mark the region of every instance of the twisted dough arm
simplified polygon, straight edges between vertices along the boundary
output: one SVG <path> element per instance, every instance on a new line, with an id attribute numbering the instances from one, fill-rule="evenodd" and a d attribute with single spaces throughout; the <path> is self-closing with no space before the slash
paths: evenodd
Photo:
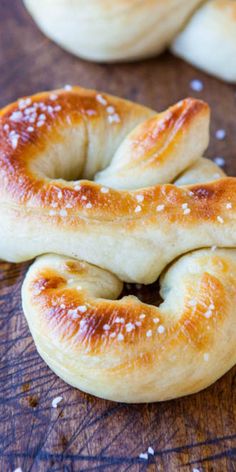
<path id="1" fill-rule="evenodd" d="M 200 158 L 180 175 L 178 177 L 173 183 L 178 186 L 191 185 L 196 183 L 201 184 L 199 183 L 209 182 L 220 179 L 220 178 L 227 177 L 223 170 L 219 168 L 216 164 L 208 159 Z"/>
<path id="2" fill-rule="evenodd" d="M 229 82 L 236 82 L 236 4 L 235 0 L 211 0 L 198 9 L 193 15 L 182 31 L 175 39 L 171 47 L 173 53 L 209 73 Z"/>
<path id="3" fill-rule="evenodd" d="M 209 142 L 209 121 L 210 115 L 208 106 L 201 101 L 192 99 L 186 99 L 179 102 L 162 113 L 154 116 L 137 126 L 126 138 L 119 147 L 107 168 L 101 172 L 95 175 L 95 181 L 114 188 L 123 189 L 132 189 L 155 185 L 168 182 L 172 182 L 174 178 L 199 159 L 206 149 Z"/>
<path id="4" fill-rule="evenodd" d="M 165 400 L 196 392 L 208 386 L 234 365 L 236 360 L 236 344 L 235 340 L 236 324 L 235 312 L 236 296 L 236 250 L 219 250 L 214 251 L 206 250 L 197 251 L 181 258 L 170 267 L 161 279 L 161 294 L 164 301 L 158 308 L 140 302 L 136 297 L 130 296 L 117 301 L 107 300 L 118 297 L 123 284 L 112 274 L 89 264 L 54 255 L 41 256 L 30 268 L 24 282 L 22 290 L 23 308 L 39 353 L 50 367 L 69 384 L 100 397 L 123 402 L 145 402 Z"/>
<path id="5" fill-rule="evenodd" d="M 114 97 L 97 94 L 93 91 L 76 88 L 68 92 L 46 93 L 22 100 L 4 109 L 0 116 L 1 147 L 0 152 L 0 217 L 0 257 L 12 261 L 22 261 L 47 252 L 65 255 L 90 262 L 113 272 L 123 280 L 149 284 L 157 278 L 167 264 L 180 255 L 193 249 L 215 245 L 225 247 L 235 247 L 236 221 L 235 215 L 236 199 L 236 182 L 234 178 L 226 178 L 213 182 L 181 187 L 168 184 L 158 185 L 133 191 L 120 191 L 87 181 L 67 181 L 59 177 L 74 178 L 76 170 L 90 176 L 111 161 L 116 150 L 132 128 L 155 115 L 153 111 Z M 146 186 L 155 169 L 152 160 L 158 166 L 164 180 L 167 167 L 173 180 L 203 153 L 208 140 L 209 110 L 206 104 L 192 99 L 188 99 L 169 109 L 163 122 L 163 115 L 156 117 L 154 139 L 146 139 L 142 155 L 133 153 L 132 160 L 126 153 L 130 181 L 133 186 L 133 172 L 138 178 L 138 165 Z M 132 149 L 132 134 L 121 147 Z M 150 166 L 151 172 L 144 172 L 143 161 L 146 168 Z M 120 153 L 121 164 L 126 166 L 126 162 Z M 141 139 L 146 127 L 141 124 Z M 156 140 L 161 142 L 160 150 Z M 134 130 L 135 140 L 138 134 Z"/>
<path id="6" fill-rule="evenodd" d="M 98 61 L 107 61 L 131 60 L 154 55 L 163 51 L 170 43 L 202 0 L 118 0 L 39 0 L 24 0 L 25 5 L 43 32 L 66 49 L 75 54 L 88 59 Z"/>

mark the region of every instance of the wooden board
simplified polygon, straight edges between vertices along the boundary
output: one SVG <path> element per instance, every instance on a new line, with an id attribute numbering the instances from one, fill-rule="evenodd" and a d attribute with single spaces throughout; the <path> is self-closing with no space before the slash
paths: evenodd
<path id="1" fill-rule="evenodd" d="M 193 470 L 221 472 L 236 470 L 236 420 L 235 394 L 236 370 L 234 369 L 206 391 L 190 397 L 158 404 L 128 406 L 100 400 L 69 387 L 54 375 L 38 356 L 22 312 L 20 291 L 23 278 L 29 264 L 15 265 L 1 262 L 0 289 L 0 353 L 1 357 L 0 374 L 1 383 L 0 406 L 0 472 L 9 472 L 20 466 L 23 472 L 70 472 L 106 471 L 119 472 L 132 471 L 188 472 Z M 168 54 L 159 58 L 134 64 L 98 65 L 79 60 L 63 51 L 44 37 L 37 29 L 24 9 L 20 0 L 0 0 L 0 66 L 0 106 L 4 105 L 20 96 L 70 83 L 99 89 L 138 101 L 159 110 L 190 94 L 204 98 L 212 107 L 212 136 L 208 156 L 223 156 L 226 161 L 226 169 L 231 175 L 236 175 L 236 87 L 225 84 L 200 72 Z M 205 89 L 199 94 L 191 92 L 189 84 L 193 78 L 202 79 Z M 149 445 L 155 449 L 155 456 L 146 461 L 139 460 L 139 454 L 146 451 Z M 215 131 L 219 128 L 225 128 L 227 135 L 223 142 L 215 140 Z M 63 400 L 56 410 L 51 407 L 52 398 L 62 395 Z M 144 291 L 146 300 L 153 300 L 153 292 Z"/>

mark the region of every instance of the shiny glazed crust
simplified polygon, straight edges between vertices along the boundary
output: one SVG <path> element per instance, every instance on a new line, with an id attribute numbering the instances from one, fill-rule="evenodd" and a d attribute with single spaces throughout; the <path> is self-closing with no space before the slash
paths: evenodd
<path id="1" fill-rule="evenodd" d="M 164 301 L 159 308 L 142 303 L 136 297 L 130 296 L 117 301 L 110 300 L 119 296 L 123 284 L 112 274 L 89 264 L 54 255 L 43 256 L 36 261 L 29 270 L 22 289 L 23 308 L 39 353 L 50 367 L 69 384 L 100 397 L 129 403 L 161 401 L 196 392 L 208 386 L 233 366 L 236 359 L 235 327 L 236 279 L 236 249 L 227 250 L 219 249 L 215 251 L 207 250 L 197 251 L 182 257 L 170 267 L 161 279 L 161 293 Z"/>
<path id="2" fill-rule="evenodd" d="M 205 103 L 191 98 L 182 101 L 160 114 L 148 109 L 117 98 L 79 88 L 42 94 L 21 100 L 3 109 L 0 116 L 1 149 L 0 156 L 0 210 L 3 224 L 0 229 L 0 257 L 16 262 L 29 259 L 46 252 L 52 252 L 91 262 L 116 274 L 121 280 L 145 283 L 154 281 L 168 263 L 188 250 L 214 245 L 232 247 L 235 243 L 235 179 L 227 178 L 212 182 L 180 187 L 162 182 L 173 181 L 200 158 L 208 144 L 209 109 Z M 79 174 L 86 178 L 94 177 L 96 181 L 78 180 Z M 233 207 L 227 208 L 228 202 Z"/>
<path id="3" fill-rule="evenodd" d="M 0 255 L 3 259 L 18 261 L 49 252 L 55 253 L 39 257 L 29 269 L 22 288 L 23 309 L 39 353 L 53 370 L 69 384 L 98 396 L 116 401 L 133 402 L 161 401 L 196 392 L 208 386 L 235 364 L 235 313 L 236 243 L 235 234 L 236 180 L 226 176 L 215 164 L 201 157 L 208 144 L 209 108 L 204 102 L 189 98 L 160 113 L 117 98 L 79 88 L 45 93 L 22 99 L 2 110 L 0 116 L 0 208 L 1 220 Z M 117 300 L 122 290 L 123 280 L 148 283 L 160 276 L 162 303 L 158 308 L 143 303 L 131 296 Z"/>

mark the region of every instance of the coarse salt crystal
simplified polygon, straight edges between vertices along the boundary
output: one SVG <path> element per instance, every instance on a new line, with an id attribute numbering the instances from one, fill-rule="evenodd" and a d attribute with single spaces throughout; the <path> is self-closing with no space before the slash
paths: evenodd
<path id="1" fill-rule="evenodd" d="M 41 120 L 37 122 L 36 126 L 38 127 L 42 127 L 45 123 L 45 121 L 43 120 Z"/>
<path id="2" fill-rule="evenodd" d="M 140 314 L 139 318 L 142 319 L 143 319 L 147 316 L 144 314 Z"/>
<path id="3" fill-rule="evenodd" d="M 116 323 L 124 323 L 125 319 L 124 321 L 124 318 L 120 317 L 115 317 L 117 318 L 113 321 Z"/>
<path id="4" fill-rule="evenodd" d="M 34 129 L 32 126 L 28 126 L 30 127 L 27 127 L 27 131 L 31 133 L 32 131 L 33 133 Z"/>
<path id="5" fill-rule="evenodd" d="M 227 209 L 231 209 L 232 207 L 232 203 L 227 203 L 226 206 Z"/>
<path id="6" fill-rule="evenodd" d="M 192 90 L 198 92 L 202 91 L 204 87 L 203 88 L 203 84 L 202 81 L 198 80 L 199 79 L 195 79 L 190 82 L 190 86 Z"/>
<path id="7" fill-rule="evenodd" d="M 60 215 L 60 216 L 64 217 L 67 216 L 67 211 L 65 209 L 61 209 L 59 213 Z"/>
<path id="8" fill-rule="evenodd" d="M 107 101 L 101 94 L 97 94 L 96 96 L 96 100 L 101 104 L 104 106 L 107 105 Z"/>
<path id="9" fill-rule="evenodd" d="M 148 448 L 148 453 L 152 455 L 154 455 L 154 450 L 150 445 Z"/>
<path id="10" fill-rule="evenodd" d="M 114 123 L 118 123 L 120 122 L 120 118 L 118 114 L 116 113 L 112 115 L 108 115 L 108 121 L 110 124 Z"/>
<path id="11" fill-rule="evenodd" d="M 213 159 L 216 165 L 220 166 L 218 167 L 223 167 L 225 164 L 225 159 L 223 157 L 217 156 L 219 157 L 216 157 Z"/>
<path id="12" fill-rule="evenodd" d="M 133 323 L 130 322 L 126 324 L 126 331 L 128 332 L 132 332 L 130 331 L 134 330 L 135 327 Z"/>
<path id="13" fill-rule="evenodd" d="M 157 328 L 157 332 L 160 334 L 164 333 L 165 331 L 165 327 L 162 325 L 161 325 Z"/>
<path id="14" fill-rule="evenodd" d="M 183 212 L 184 215 L 190 214 L 191 210 L 188 208 L 186 208 Z"/>
<path id="15" fill-rule="evenodd" d="M 204 357 L 203 355 L 204 361 L 206 361 L 206 363 L 209 359 L 209 354 L 208 353 L 204 353 Z"/>
<path id="16" fill-rule="evenodd" d="M 188 207 L 188 203 L 184 203 L 183 205 L 182 203 L 182 208 L 185 209 L 189 208 Z"/>
<path id="17" fill-rule="evenodd" d="M 81 189 L 81 186 L 76 184 L 74 187 L 75 190 L 78 191 Z"/>
<path id="18" fill-rule="evenodd" d="M 224 222 L 223 218 L 221 216 L 217 216 L 217 219 L 219 223 L 223 224 Z"/>
<path id="19" fill-rule="evenodd" d="M 15 150 L 17 148 L 18 142 L 18 141 L 20 137 L 17 133 L 13 132 L 11 132 L 9 136 L 11 143 L 12 148 Z"/>
<path id="20" fill-rule="evenodd" d="M 50 99 L 51 100 L 55 101 L 58 97 L 58 95 L 53 93 L 52 94 L 51 93 L 49 97 Z"/>
<path id="21" fill-rule="evenodd" d="M 188 304 L 189 306 L 193 306 L 193 307 L 197 305 L 197 301 L 194 299 L 190 300 L 189 299 Z"/>
<path id="22" fill-rule="evenodd" d="M 140 203 L 144 200 L 144 196 L 142 195 L 136 195 L 136 198 L 139 203 Z"/>
<path id="23" fill-rule="evenodd" d="M 89 202 L 88 202 L 85 207 L 88 209 L 91 209 L 93 205 Z"/>
<path id="24" fill-rule="evenodd" d="M 54 210 L 50 210 L 49 213 L 50 216 L 55 216 L 56 215 L 56 211 Z"/>
<path id="25" fill-rule="evenodd" d="M 117 336 L 117 340 L 120 341 L 124 340 L 124 337 L 122 333 L 119 333 Z"/>
<path id="26" fill-rule="evenodd" d="M 83 319 L 80 321 L 80 329 L 86 328 L 85 327 L 87 323 L 87 321 Z"/>
<path id="27" fill-rule="evenodd" d="M 101 187 L 100 191 L 102 192 L 100 193 L 108 193 L 109 191 L 109 189 L 105 187 Z"/>
<path id="28" fill-rule="evenodd" d="M 107 331 L 110 330 L 110 325 L 106 324 L 104 325 L 103 326 L 103 330 Z"/>
<path id="29" fill-rule="evenodd" d="M 163 204 L 159 205 L 158 205 L 156 209 L 158 212 L 162 211 L 163 209 L 164 211 L 165 205 Z"/>
<path id="30" fill-rule="evenodd" d="M 153 318 L 153 321 L 155 324 L 159 323 L 160 319 L 158 318 Z"/>
<path id="31" fill-rule="evenodd" d="M 137 205 L 135 209 L 135 211 L 136 213 L 141 211 L 142 209 L 140 205 Z"/>
<path id="32" fill-rule="evenodd" d="M 146 453 L 142 453 L 140 454 L 139 455 L 140 460 L 141 459 L 148 460 L 148 454 Z"/>
<path id="33" fill-rule="evenodd" d="M 80 305 L 80 307 L 79 305 L 77 309 L 81 312 L 83 313 L 87 311 L 87 307 L 84 305 Z"/>
<path id="34" fill-rule="evenodd" d="M 59 396 L 55 398 L 52 400 L 52 406 L 53 408 L 57 408 L 58 404 L 63 400 L 63 397 L 61 396 Z"/>
<path id="35" fill-rule="evenodd" d="M 20 111 L 14 111 L 10 117 L 10 121 L 16 122 L 20 122 L 22 120 L 23 116 L 22 112 Z"/>
<path id="36" fill-rule="evenodd" d="M 61 190 L 59 190 L 58 193 L 58 198 L 61 199 L 62 199 L 63 196 Z"/>
<path id="37" fill-rule="evenodd" d="M 215 134 L 216 139 L 220 140 L 224 140 L 226 136 L 226 131 L 223 129 L 218 129 Z"/>
<path id="38" fill-rule="evenodd" d="M 71 91 L 72 90 L 72 86 L 70 84 L 66 84 L 64 87 L 65 90 L 67 91 Z"/>
<path id="39" fill-rule="evenodd" d="M 97 114 L 95 110 L 90 109 L 86 109 L 85 111 L 88 116 L 95 116 Z"/>
<path id="40" fill-rule="evenodd" d="M 146 333 L 147 338 L 148 337 L 151 337 L 152 335 L 152 330 L 148 330 Z"/>
<path id="41" fill-rule="evenodd" d="M 80 317 L 79 316 L 77 312 L 77 309 L 69 309 L 68 311 L 68 315 L 72 317 L 72 319 L 76 319 Z"/>
<path id="42" fill-rule="evenodd" d="M 115 108 L 112 106 L 108 106 L 106 109 L 106 110 L 108 114 L 112 114 L 115 113 Z"/>
<path id="43" fill-rule="evenodd" d="M 19 109 L 23 109 L 30 105 L 31 104 L 31 100 L 29 97 L 25 99 L 24 98 L 19 100 L 18 103 L 18 105 Z"/>

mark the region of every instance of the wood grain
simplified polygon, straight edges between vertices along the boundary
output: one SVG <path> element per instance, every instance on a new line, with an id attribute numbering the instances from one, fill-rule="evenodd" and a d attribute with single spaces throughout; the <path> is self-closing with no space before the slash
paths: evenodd
<path id="1" fill-rule="evenodd" d="M 9 472 L 20 466 L 24 472 L 70 472 L 106 471 L 119 472 L 132 471 L 189 472 L 195 468 L 205 472 L 236 471 L 236 417 L 235 394 L 236 372 L 235 368 L 210 388 L 194 396 L 160 404 L 130 406 L 99 400 L 67 386 L 50 371 L 37 354 L 21 309 L 20 288 L 28 264 L 17 265 L 1 263 L 0 286 L 0 353 L 1 357 L 0 372 L 1 389 L 0 400 L 0 471 Z M 200 72 L 168 54 L 156 59 L 134 64 L 98 65 L 79 60 L 63 51 L 44 37 L 37 29 L 24 9 L 20 0 L 0 0 L 1 13 L 0 20 L 0 63 L 1 67 L 0 84 L 0 106 L 21 96 L 71 83 L 103 90 L 135 100 L 157 109 L 161 109 L 190 94 L 204 98 L 212 107 L 212 137 L 208 155 L 212 157 L 222 156 L 226 159 L 226 172 L 236 176 L 236 87 L 225 84 Z M 195 78 L 202 79 L 204 86 L 203 92 L 193 94 L 188 83 Z M 146 300 L 153 301 L 157 299 L 157 285 L 149 289 L 141 289 L 141 295 Z M 146 461 L 140 459 L 139 454 L 146 451 L 149 445 L 155 449 L 155 456 Z M 218 128 L 224 128 L 227 134 L 224 142 L 217 141 L 213 135 Z M 56 410 L 52 408 L 51 402 L 58 394 L 64 398 Z"/>

